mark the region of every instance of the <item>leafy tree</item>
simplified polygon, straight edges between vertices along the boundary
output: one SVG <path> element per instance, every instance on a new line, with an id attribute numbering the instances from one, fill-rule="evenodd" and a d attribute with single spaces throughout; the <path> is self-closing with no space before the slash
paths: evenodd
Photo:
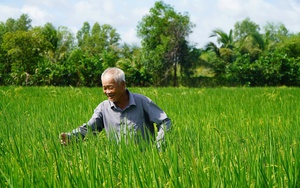
<path id="1" fill-rule="evenodd" d="M 214 32 L 209 36 L 212 37 L 217 37 L 217 44 L 210 42 L 205 46 L 205 50 L 208 51 L 214 52 L 216 56 L 216 58 L 211 59 L 212 61 L 206 63 L 210 63 L 214 68 L 214 70 L 216 74 L 216 76 L 220 76 L 220 75 L 225 73 L 226 66 L 234 61 L 234 52 L 235 42 L 233 36 L 233 32 L 231 29 L 228 34 L 222 30 L 220 29 L 216 29 L 212 31 Z"/>
<path id="2" fill-rule="evenodd" d="M 243 42 L 248 41 L 252 42 L 251 44 L 252 48 L 257 50 L 258 51 L 262 52 L 268 50 L 275 50 L 275 45 L 283 40 L 288 37 L 289 33 L 285 26 L 284 25 L 280 23 L 281 24 L 276 25 L 272 23 L 267 23 L 266 27 L 265 25 L 264 28 L 264 34 L 260 34 L 258 31 L 254 31 L 248 34 L 248 36 L 245 36 L 245 37 Z"/>
<path id="3" fill-rule="evenodd" d="M 137 27 L 137 31 L 138 35 L 142 40 L 143 54 L 146 68 L 153 74 L 154 85 L 162 85 L 162 82 L 167 79 L 173 70 L 173 85 L 176 86 L 177 84 L 177 74 L 178 66 L 184 63 L 180 62 L 181 56 L 183 51 L 184 43 L 188 43 L 186 39 L 191 32 L 194 25 L 190 21 L 189 16 L 186 14 L 177 13 L 170 5 L 168 5 L 161 1 L 155 3 L 154 7 L 150 9 L 150 13 L 142 18 Z M 169 83 L 166 81 L 165 85 Z"/>
<path id="4" fill-rule="evenodd" d="M 31 23 L 32 21 L 27 14 L 23 14 L 16 20 L 12 18 L 8 18 L 6 22 L 5 23 L 5 28 L 6 32 L 21 31 L 28 31 L 32 28 Z"/>
<path id="5" fill-rule="evenodd" d="M 26 85 L 30 84 L 30 75 L 34 74 L 35 70 L 37 67 L 38 63 L 42 58 L 44 53 L 48 50 L 49 44 L 45 39 L 44 41 L 44 36 L 37 30 L 31 30 L 29 31 L 23 31 L 7 32 L 3 37 L 3 42 L 1 46 L 6 53 L 11 66 L 11 74 L 14 79 L 16 84 L 26 84 Z"/>
<path id="6" fill-rule="evenodd" d="M 152 84 L 151 75 L 145 68 L 145 67 L 142 62 L 142 50 L 140 47 L 136 46 L 131 46 L 125 43 L 121 48 L 120 56 L 121 56 L 116 65 L 124 70 L 126 70 L 126 82 L 128 86 L 148 86 Z"/>
<path id="7" fill-rule="evenodd" d="M 90 56 L 94 56 L 100 59 L 102 59 L 103 65 L 104 63 L 103 67 L 105 67 L 114 66 L 117 61 L 118 61 L 119 57 L 118 58 L 120 36 L 116 31 L 116 29 L 109 25 L 108 24 L 100 25 L 96 21 L 91 30 L 89 23 L 85 22 L 82 28 L 77 32 L 78 45 L 83 51 L 86 55 Z"/>
<path id="8" fill-rule="evenodd" d="M 8 62 L 6 60 L 6 55 L 5 51 L 1 48 L 2 43 L 4 34 L 6 33 L 6 28 L 5 23 L 1 22 L 0 23 L 0 85 L 4 85 L 5 84 L 7 79 L 8 79 L 8 74 L 6 73 L 10 72 L 10 66 Z"/>
<path id="9" fill-rule="evenodd" d="M 53 52 L 57 49 L 58 45 L 58 41 L 59 41 L 58 37 L 58 33 L 57 29 L 53 26 L 54 25 L 50 23 L 46 23 L 43 28 L 40 29 L 43 31 L 41 31 L 45 38 L 45 40 L 47 40 L 51 45 L 51 49 Z"/>
<path id="10" fill-rule="evenodd" d="M 84 22 L 84 23 L 82 27 L 77 33 L 76 37 L 78 42 L 78 46 L 83 50 L 87 50 L 89 49 L 84 49 L 89 45 L 90 35 L 90 24 L 88 22 Z"/>
<path id="11" fill-rule="evenodd" d="M 300 56 L 300 35 L 294 35 L 286 39 L 280 43 L 278 43 L 277 47 L 283 50 L 288 56 L 289 57 L 298 58 L 299 60 Z"/>
<path id="12" fill-rule="evenodd" d="M 32 27 L 31 24 L 32 21 L 27 14 L 22 14 L 18 20 L 14 23 L 14 30 L 16 31 L 20 30 L 18 31 L 29 31 L 31 28 Z"/>
<path id="13" fill-rule="evenodd" d="M 0 24 L 0 46 L 2 46 L 3 42 L 3 38 L 5 34 L 9 32 L 22 31 L 29 31 L 27 30 L 31 29 L 31 21 L 32 21 L 27 14 L 23 14 L 19 17 L 20 18 L 16 20 L 12 18 L 7 19 L 6 23 L 2 22 Z M 12 62 L 8 61 L 8 57 L 6 51 L 2 48 L 0 48 L 0 84 L 6 84 L 4 83 L 11 84 L 11 78 L 9 75 L 9 74 L 11 71 L 11 63 Z"/>
<path id="14" fill-rule="evenodd" d="M 299 86 L 300 82 L 299 76 L 300 72 L 300 68 L 299 61 L 294 58 L 289 58 L 283 51 L 277 50 L 273 52 L 268 51 L 262 54 L 254 63 L 250 61 L 249 53 L 238 57 L 236 61 L 229 67 L 228 72 L 229 72 L 231 81 L 244 85 L 251 86 L 278 86 L 282 85 L 293 86 Z"/>
<path id="15" fill-rule="evenodd" d="M 235 23 L 234 28 L 234 39 L 237 41 L 243 41 L 245 37 L 246 37 L 254 33 L 258 33 L 260 32 L 260 28 L 259 25 L 250 20 L 250 18 L 247 18 L 243 20 L 243 21 Z"/>
<path id="16" fill-rule="evenodd" d="M 16 20 L 12 18 L 8 18 L 5 23 L 5 32 L 11 32 L 15 31 L 15 24 Z"/>
<path id="17" fill-rule="evenodd" d="M 239 84 L 253 86 L 260 86 L 293 85 L 297 85 L 297 74 L 299 69 L 297 63 L 300 52 L 298 52 L 299 41 L 295 40 L 287 40 L 292 38 L 288 31 L 283 24 L 276 25 L 269 22 L 264 28 L 265 33 L 259 33 L 260 27 L 248 18 L 235 24 L 234 37 L 232 37 L 232 31 L 228 34 L 219 29 L 213 31 L 212 37 L 217 37 L 218 44 L 211 42 L 206 46 L 207 52 L 214 52 L 212 53 L 204 53 L 210 56 L 207 62 L 212 62 L 217 77 L 228 81 L 229 85 L 234 85 Z"/>
<path id="18" fill-rule="evenodd" d="M 59 62 L 57 61 L 65 62 L 67 62 L 66 61 L 70 54 L 75 48 L 76 47 L 75 40 L 73 33 L 66 27 L 62 26 L 59 26 L 57 30 L 57 37 L 58 41 L 57 42 L 57 46 L 54 55 L 54 62 Z"/>
<path id="19" fill-rule="evenodd" d="M 260 26 L 255 23 L 248 18 L 247 18 L 240 22 L 237 22 L 234 26 L 234 38 L 236 42 L 236 50 L 243 55 L 246 54 L 250 54 L 250 61 L 253 62 L 258 59 L 261 52 L 264 51 L 265 47 L 265 41 L 263 37 L 264 36 L 260 34 Z"/>
<path id="20" fill-rule="evenodd" d="M 288 29 L 286 28 L 284 24 L 280 23 L 276 24 L 271 22 L 269 22 L 263 27 L 264 29 L 265 37 L 268 42 L 267 43 L 272 46 L 276 43 L 282 42 L 283 41 L 288 37 L 290 36 Z"/>
<path id="21" fill-rule="evenodd" d="M 282 85 L 295 86 L 299 86 L 300 84 L 300 76 L 299 78 L 300 72 L 300 35 L 292 35 L 286 38 L 276 45 L 277 51 L 281 51 L 284 55 L 283 54 L 284 59 L 282 63 L 281 71 L 283 75 L 281 81 Z"/>
<path id="22" fill-rule="evenodd" d="M 51 23 L 47 23 L 42 27 L 36 27 L 30 30 L 30 32 L 34 31 L 35 33 L 39 33 L 40 40 L 43 40 L 47 45 L 43 52 L 39 53 L 40 57 L 32 66 L 35 70 L 33 75 L 30 74 L 30 79 L 34 84 L 39 85 L 70 85 L 78 83 L 78 80 L 76 70 L 71 66 L 69 64 L 68 60 L 71 53 L 74 49 L 75 45 L 73 33 L 70 32 L 68 28 L 59 26 L 57 30 Z M 76 75 L 76 79 L 74 78 Z"/>
<path id="23" fill-rule="evenodd" d="M 233 32 L 234 31 L 230 30 L 228 35 L 227 33 L 220 29 L 215 29 L 214 31 L 213 29 L 213 33 L 209 36 L 212 37 L 217 37 L 217 41 L 221 48 L 226 48 L 233 49 L 234 47 L 234 43 Z"/>
<path id="24" fill-rule="evenodd" d="M 47 23 L 42 27 L 36 27 L 33 29 L 40 32 L 44 38 L 44 40 L 48 42 L 48 47 L 42 55 L 42 57 L 38 64 L 38 68 L 36 68 L 35 75 L 31 77 L 35 78 L 38 85 L 50 84 L 57 85 L 70 85 L 70 83 L 77 83 L 78 79 L 73 78 L 75 74 L 70 73 L 74 71 L 69 64 L 68 60 L 70 55 L 75 47 L 75 43 L 73 33 L 69 31 L 69 29 L 61 26 L 56 29 L 51 23 Z M 66 81 L 68 76 L 70 81 Z M 70 82 L 75 79 L 76 81 Z M 65 79 L 61 79 L 65 77 Z M 69 70 L 66 69 L 69 68 Z"/>
<path id="25" fill-rule="evenodd" d="M 179 61 L 184 62 L 184 66 L 183 64 L 180 69 L 181 77 L 181 83 L 185 86 L 195 86 L 195 71 L 200 64 L 201 62 L 200 58 L 202 51 L 202 50 L 195 47 L 191 47 L 187 46 L 184 48 L 185 52 L 183 53 L 188 54 L 180 57 L 184 58 Z"/>
<path id="26" fill-rule="evenodd" d="M 100 46 L 98 53 L 100 54 L 100 58 L 102 58 L 104 68 L 115 66 L 116 63 L 119 59 L 119 50 L 120 52 L 119 46 L 120 36 L 117 32 L 116 29 L 111 26 L 107 24 L 105 24 L 100 27 L 100 31 L 97 33 L 93 33 L 92 38 L 95 39 L 100 39 L 97 44 L 96 42 L 95 44 L 96 46 Z"/>

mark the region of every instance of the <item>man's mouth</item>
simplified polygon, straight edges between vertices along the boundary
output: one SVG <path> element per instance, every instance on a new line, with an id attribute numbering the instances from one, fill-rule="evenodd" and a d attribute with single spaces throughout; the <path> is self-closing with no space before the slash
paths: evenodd
<path id="1" fill-rule="evenodd" d="M 107 95 L 108 98 L 111 99 L 115 96 L 112 95 Z"/>

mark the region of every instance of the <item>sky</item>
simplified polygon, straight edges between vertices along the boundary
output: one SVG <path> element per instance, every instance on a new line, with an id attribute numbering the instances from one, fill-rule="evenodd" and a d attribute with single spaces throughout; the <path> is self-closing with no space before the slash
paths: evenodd
<path id="1" fill-rule="evenodd" d="M 75 34 L 82 27 L 84 22 L 88 22 L 91 26 L 97 21 L 100 25 L 108 24 L 115 28 L 122 38 L 121 43 L 125 42 L 132 45 L 140 45 L 140 40 L 137 36 L 136 31 L 137 26 L 144 16 L 149 13 L 150 8 L 154 7 L 156 0 L 0 0 L 0 22 L 4 22 L 9 18 L 18 19 L 21 14 L 27 14 L 32 21 L 32 26 L 44 26 L 47 22 L 52 23 L 55 27 L 64 26 L 70 29 Z M 196 25 L 189 37 L 189 42 L 199 48 L 203 48 L 207 43 L 214 40 L 209 37 L 214 29 L 221 29 L 229 34 L 230 29 L 234 29 L 234 24 L 242 21 L 247 18 L 259 25 L 261 29 L 268 23 L 278 24 L 283 23 L 291 33 L 296 33 L 300 32 L 300 0 L 164 0 L 163 2 L 173 7 L 176 12 L 184 14 L 187 13 L 190 17 L 190 21 Z"/>

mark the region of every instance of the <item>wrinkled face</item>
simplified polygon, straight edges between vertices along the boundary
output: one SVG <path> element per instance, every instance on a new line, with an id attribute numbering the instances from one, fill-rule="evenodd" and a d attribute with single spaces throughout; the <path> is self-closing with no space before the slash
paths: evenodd
<path id="1" fill-rule="evenodd" d="M 119 102 L 120 99 L 124 92 L 125 88 L 125 82 L 123 82 L 119 84 L 115 81 L 113 77 L 108 73 L 107 74 L 106 73 L 102 79 L 102 85 L 104 94 L 107 96 L 110 101 L 115 102 Z"/>

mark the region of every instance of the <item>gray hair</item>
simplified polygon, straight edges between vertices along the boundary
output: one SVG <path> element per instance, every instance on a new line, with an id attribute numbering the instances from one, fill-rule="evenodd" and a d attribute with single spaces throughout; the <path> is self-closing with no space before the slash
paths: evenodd
<path id="1" fill-rule="evenodd" d="M 108 68 L 103 72 L 101 76 L 101 80 L 103 80 L 104 75 L 107 73 L 111 75 L 115 81 L 119 84 L 123 81 L 125 82 L 125 75 L 124 71 L 118 68 L 114 67 L 109 67 L 111 68 Z"/>

